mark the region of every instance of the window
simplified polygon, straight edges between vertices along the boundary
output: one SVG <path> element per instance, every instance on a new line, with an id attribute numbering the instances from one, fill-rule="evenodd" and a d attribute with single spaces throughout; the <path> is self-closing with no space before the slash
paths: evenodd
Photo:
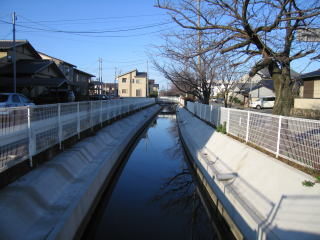
<path id="1" fill-rule="evenodd" d="M 141 91 L 142 90 L 138 89 L 136 91 L 136 96 L 139 97 L 141 96 Z"/>
<path id="2" fill-rule="evenodd" d="M 265 101 L 275 101 L 275 97 L 266 97 L 262 99 Z"/>
<path id="3" fill-rule="evenodd" d="M 127 93 L 127 89 L 122 89 L 122 93 L 124 94 Z"/>
<path id="4" fill-rule="evenodd" d="M 127 78 L 122 78 L 122 83 L 126 83 Z"/>
<path id="5" fill-rule="evenodd" d="M 135 81 L 135 79 L 132 79 L 132 83 L 136 82 Z"/>
<path id="6" fill-rule="evenodd" d="M 136 79 L 136 83 L 139 84 L 140 82 L 140 80 L 138 79 Z"/>

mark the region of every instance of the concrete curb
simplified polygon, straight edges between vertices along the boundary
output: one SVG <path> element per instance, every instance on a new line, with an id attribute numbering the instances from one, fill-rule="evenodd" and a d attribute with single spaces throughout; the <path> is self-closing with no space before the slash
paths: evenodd
<path id="1" fill-rule="evenodd" d="M 221 213 L 230 224 L 235 236 L 239 239 L 243 238 L 250 239 L 314 239 L 320 237 L 320 229 L 318 225 L 320 221 L 320 209 L 312 206 L 320 206 L 320 189 L 318 185 L 312 188 L 303 187 L 301 182 L 305 180 L 313 180 L 310 176 L 276 160 L 269 156 L 256 150 L 225 135 L 215 132 L 214 129 L 195 117 L 184 109 L 179 109 L 177 114 L 178 124 L 182 139 L 200 172 L 203 176 L 208 186 L 207 190 L 213 192 L 212 197 Z"/>

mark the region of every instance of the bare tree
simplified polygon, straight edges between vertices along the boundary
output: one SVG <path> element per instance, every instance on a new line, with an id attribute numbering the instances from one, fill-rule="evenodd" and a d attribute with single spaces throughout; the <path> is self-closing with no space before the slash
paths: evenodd
<path id="1" fill-rule="evenodd" d="M 198 36 L 194 32 L 188 33 L 183 33 L 173 34 L 169 36 L 165 36 L 166 44 L 162 46 L 156 46 L 159 51 L 157 55 L 162 57 L 168 61 L 164 63 L 160 63 L 157 59 L 153 59 L 153 63 L 156 69 L 164 75 L 177 89 L 183 93 L 192 95 L 198 98 L 203 104 L 208 104 L 211 93 L 211 88 L 216 76 L 216 56 L 217 52 L 212 51 L 199 54 L 199 45 Z M 203 39 L 200 46 L 204 47 L 207 42 Z"/>
<path id="2" fill-rule="evenodd" d="M 197 6 L 197 2 L 193 0 L 182 0 L 178 1 L 162 0 L 157 0 L 157 7 L 168 10 L 173 20 L 183 28 L 200 31 L 204 34 L 209 34 L 215 36 L 215 41 L 205 49 L 202 49 L 203 52 L 209 51 L 214 48 L 218 47 L 221 53 L 225 53 L 232 52 L 238 60 L 238 64 L 245 63 L 249 63 L 253 66 L 250 72 L 250 76 L 253 76 L 260 70 L 267 67 L 271 77 L 274 81 L 276 100 L 273 113 L 278 114 L 289 115 L 294 102 L 294 88 L 295 82 L 290 76 L 290 65 L 293 60 L 299 59 L 315 53 L 319 46 L 315 43 L 305 43 L 297 41 L 296 37 L 298 29 L 310 29 L 319 27 L 320 1 L 316 0 L 310 0 L 306 1 L 300 0 L 202 0 L 202 5 L 201 12 Z M 201 16 L 201 26 L 194 20 L 194 16 Z"/>
<path id="3" fill-rule="evenodd" d="M 216 70 L 216 80 L 214 84 L 224 99 L 224 106 L 226 107 L 231 106 L 232 102 L 233 101 L 230 100 L 235 98 L 239 95 L 238 91 L 234 91 L 236 87 L 237 87 L 239 91 L 242 91 L 244 88 L 246 84 L 249 79 L 246 80 L 241 82 L 239 81 L 244 74 L 246 72 L 242 69 L 240 69 L 239 65 L 235 65 L 230 61 L 230 57 L 226 56 L 221 56 L 218 58 L 218 62 Z"/>

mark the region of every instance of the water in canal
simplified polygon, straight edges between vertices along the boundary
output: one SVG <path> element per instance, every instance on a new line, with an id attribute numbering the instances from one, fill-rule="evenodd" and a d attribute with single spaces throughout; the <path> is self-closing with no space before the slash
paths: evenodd
<path id="1" fill-rule="evenodd" d="M 87 229 L 83 235 L 83 239 L 207 239 L 218 239 L 218 232 L 207 214 L 208 209 L 190 168 L 186 161 L 176 125 L 175 115 L 159 115 L 142 135 L 123 168 L 119 172 L 113 188 L 103 197 L 97 208 Z"/>

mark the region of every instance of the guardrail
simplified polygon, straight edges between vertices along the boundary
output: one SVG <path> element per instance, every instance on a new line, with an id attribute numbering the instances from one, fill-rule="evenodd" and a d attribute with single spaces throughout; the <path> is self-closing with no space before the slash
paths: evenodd
<path id="1" fill-rule="evenodd" d="M 80 137 L 80 133 L 94 126 L 121 115 L 147 106 L 152 104 L 156 101 L 152 98 L 148 99 L 137 99 L 132 98 L 128 99 L 120 99 L 108 101 L 92 101 L 54 104 L 46 105 L 40 105 L 27 107 L 5 108 L 0 108 L 0 172 L 1 172 L 22 161 L 29 159 L 32 167 L 32 157 L 56 144 L 61 144 L 64 140 L 77 135 Z"/>
<path id="2" fill-rule="evenodd" d="M 243 140 L 248 143 L 251 143 L 272 153 L 277 157 L 281 157 L 295 162 L 301 165 L 309 167 L 316 170 L 320 170 L 320 121 L 281 116 L 242 110 L 220 107 L 215 107 L 199 103 L 187 102 L 187 109 L 201 119 L 211 123 L 217 126 L 226 122 L 226 129 L 227 133 Z"/>

